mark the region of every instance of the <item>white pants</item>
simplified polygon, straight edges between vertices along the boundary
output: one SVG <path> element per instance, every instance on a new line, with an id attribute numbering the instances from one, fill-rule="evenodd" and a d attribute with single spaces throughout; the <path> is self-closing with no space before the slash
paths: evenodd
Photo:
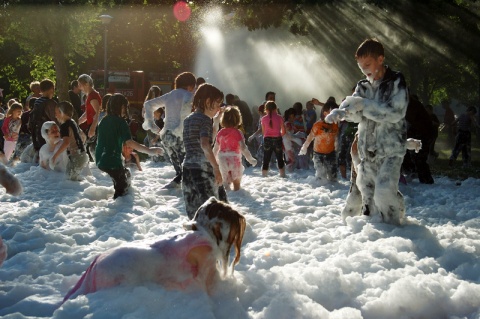
<path id="1" fill-rule="evenodd" d="M 16 147 L 17 141 L 11 141 L 5 140 L 4 143 L 4 152 L 6 160 L 8 161 L 14 152 Z"/>

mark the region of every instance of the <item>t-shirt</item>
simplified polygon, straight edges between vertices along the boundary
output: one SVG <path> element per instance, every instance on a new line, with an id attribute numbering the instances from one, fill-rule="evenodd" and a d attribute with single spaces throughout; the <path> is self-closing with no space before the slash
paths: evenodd
<path id="1" fill-rule="evenodd" d="M 314 151 L 318 153 L 324 154 L 328 154 L 335 151 L 335 141 L 337 136 L 338 130 L 338 124 L 334 123 L 332 124 L 326 123 L 320 119 L 313 125 L 312 129 L 311 134 L 313 133 L 315 137 L 314 142 Z"/>
<path id="2" fill-rule="evenodd" d="M 120 169 L 123 167 L 122 158 L 122 151 L 124 143 L 132 138 L 128 124 L 123 118 L 115 115 L 107 115 L 102 119 L 97 128 L 97 143 L 95 153 L 96 166 L 101 169 Z"/>
<path id="3" fill-rule="evenodd" d="M 69 145 L 67 149 L 67 154 L 79 152 L 84 152 L 85 150 L 84 144 L 80 136 L 79 129 L 77 124 L 74 120 L 70 119 L 60 125 L 60 134 L 61 138 L 69 136 Z"/>
<path id="4" fill-rule="evenodd" d="M 199 112 L 195 112 L 187 116 L 183 125 L 183 138 L 185 150 L 185 155 L 183 163 L 183 166 L 192 169 L 201 169 L 206 165 L 210 165 L 201 147 L 200 137 L 208 137 L 211 145 L 212 143 L 213 127 L 213 123 L 212 119 L 203 113 Z"/>
<path id="5" fill-rule="evenodd" d="M 159 97 L 150 100 L 144 103 L 145 110 L 154 110 L 151 112 L 146 111 L 145 118 L 148 121 L 154 121 L 153 116 L 153 112 L 159 108 L 165 108 L 165 115 L 163 131 L 171 131 L 172 134 L 176 136 L 181 137 L 183 130 L 184 119 L 191 113 L 192 107 L 193 93 L 181 88 L 180 89 L 176 89 Z"/>
<path id="6" fill-rule="evenodd" d="M 222 128 L 218 133 L 216 139 L 216 143 L 218 143 L 219 151 L 222 152 L 230 152 L 241 153 L 240 146 L 240 141 L 244 140 L 244 137 L 240 130 L 233 128 Z"/>
<path id="7" fill-rule="evenodd" d="M 284 122 L 283 118 L 278 114 L 276 113 L 271 113 L 271 118 L 269 114 L 266 115 L 261 118 L 261 123 L 264 131 L 263 132 L 264 137 L 281 137 L 281 127 Z M 270 127 L 270 118 L 272 121 L 272 127 Z"/>
<path id="8" fill-rule="evenodd" d="M 91 125 L 93 121 L 94 115 L 95 117 L 96 112 L 91 103 L 93 99 L 94 100 L 97 100 L 100 106 L 102 102 L 102 100 L 101 95 L 96 91 L 94 90 L 88 94 L 87 97 L 85 104 L 86 106 L 86 121 L 87 125 Z"/>

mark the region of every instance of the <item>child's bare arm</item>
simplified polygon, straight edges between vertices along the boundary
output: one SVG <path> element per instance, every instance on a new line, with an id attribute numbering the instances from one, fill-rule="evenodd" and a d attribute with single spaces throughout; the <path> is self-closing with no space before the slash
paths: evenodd
<path id="1" fill-rule="evenodd" d="M 254 166 L 257 164 L 257 160 L 252 156 L 245 143 L 244 140 L 242 140 L 238 143 L 240 144 L 240 148 L 247 161 L 252 165 Z"/>
<path id="2" fill-rule="evenodd" d="M 144 145 L 137 142 L 131 139 L 127 140 L 124 144 L 129 147 L 140 152 L 150 155 L 154 156 L 157 155 L 163 155 L 163 149 L 159 147 L 151 147 L 149 148 Z"/>
<path id="3" fill-rule="evenodd" d="M 223 184 L 222 183 L 222 177 L 219 168 L 219 166 L 214 155 L 210 142 L 210 139 L 207 137 L 201 137 L 200 139 L 201 147 L 205 155 L 205 156 L 212 166 L 214 171 L 215 179 L 216 183 L 219 185 Z"/>
<path id="4" fill-rule="evenodd" d="M 312 131 L 307 137 L 306 141 L 305 141 L 300 150 L 299 155 L 305 155 L 310 144 L 314 138 L 315 137 Z"/>
<path id="5" fill-rule="evenodd" d="M 62 138 L 63 141 L 61 145 L 57 151 L 52 157 L 51 161 L 53 162 L 51 163 L 56 163 L 57 158 L 68 148 L 70 141 L 70 137 L 68 136 L 66 136 Z"/>

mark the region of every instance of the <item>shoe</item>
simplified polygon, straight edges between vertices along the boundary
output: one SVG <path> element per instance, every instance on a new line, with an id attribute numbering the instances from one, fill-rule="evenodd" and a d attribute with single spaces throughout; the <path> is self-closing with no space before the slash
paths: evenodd
<path id="1" fill-rule="evenodd" d="M 163 185 L 163 189 L 172 189 L 181 188 L 181 184 L 176 182 L 176 181 L 173 180 L 171 181 L 164 186 Z"/>

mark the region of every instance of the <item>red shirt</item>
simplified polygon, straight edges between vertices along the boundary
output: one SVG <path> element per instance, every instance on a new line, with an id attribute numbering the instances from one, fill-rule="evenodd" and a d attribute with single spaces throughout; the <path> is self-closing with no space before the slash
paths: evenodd
<path id="1" fill-rule="evenodd" d="M 87 125 L 91 125 L 93 121 L 93 119 L 96 113 L 91 103 L 92 100 L 97 100 L 100 106 L 102 102 L 102 98 L 98 91 L 92 90 L 87 96 L 86 103 L 85 101 L 86 109 L 86 121 Z"/>

